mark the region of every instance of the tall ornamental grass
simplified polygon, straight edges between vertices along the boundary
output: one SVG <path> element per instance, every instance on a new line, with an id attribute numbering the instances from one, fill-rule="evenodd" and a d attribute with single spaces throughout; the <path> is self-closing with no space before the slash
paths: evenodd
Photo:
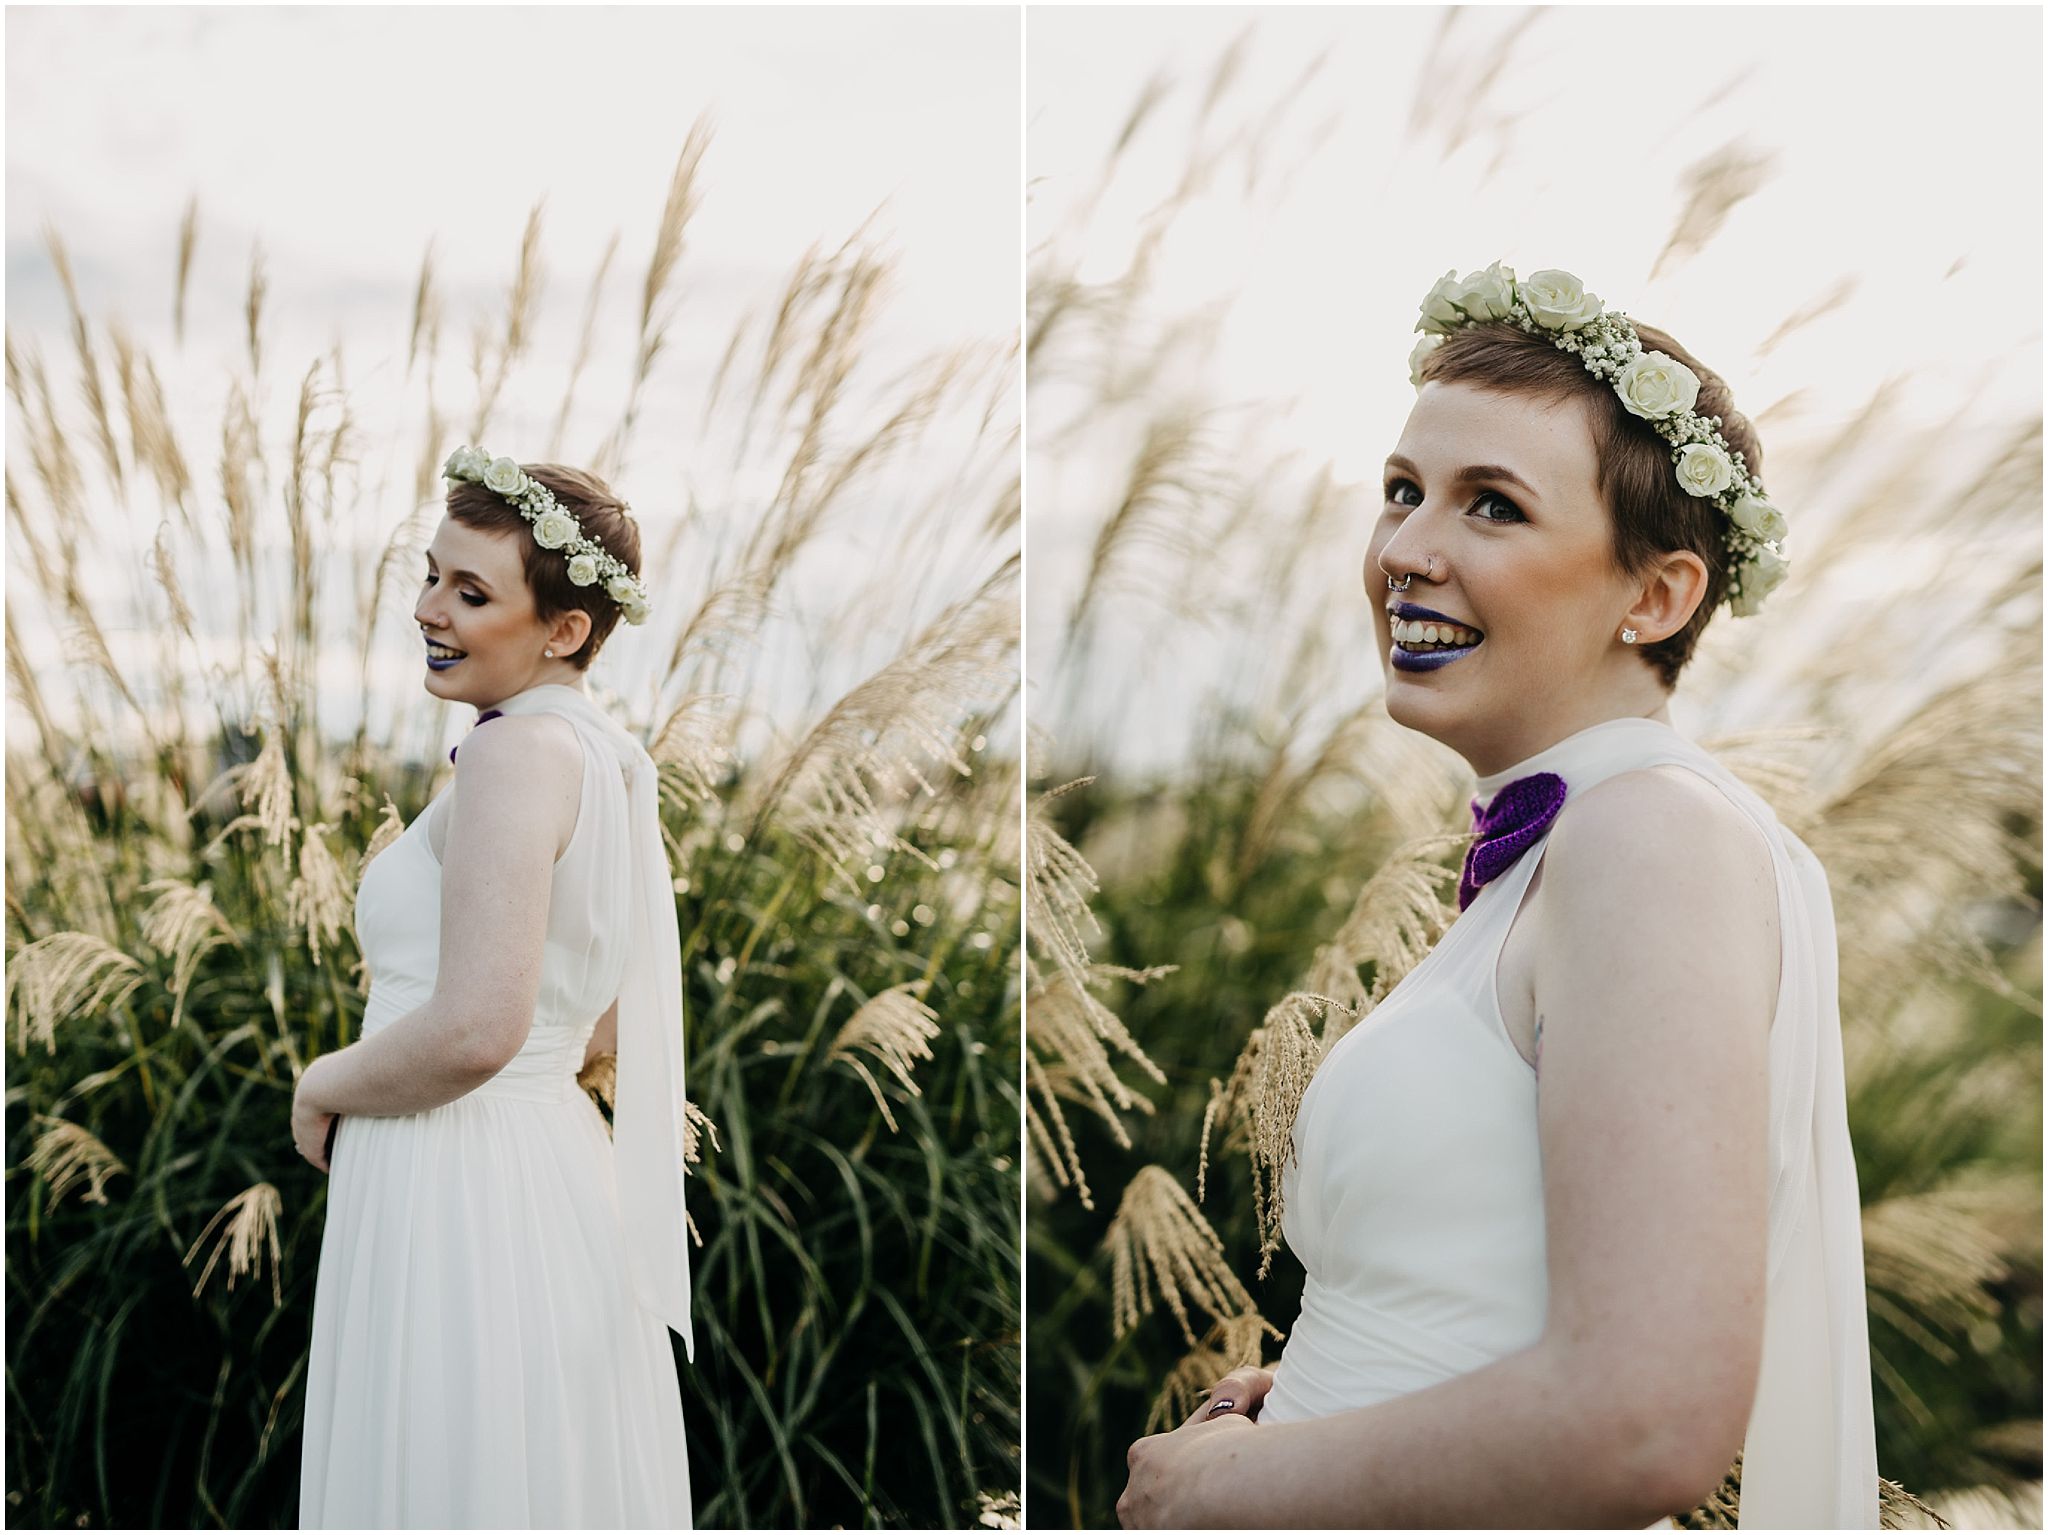
<path id="1" fill-rule="evenodd" d="M 1154 76 L 1090 184 L 1050 211 L 1028 275 L 1033 485 L 1057 479 L 1079 562 L 1032 562 L 1034 699 L 1027 856 L 1029 1516 L 1036 1526 L 1113 1527 L 1131 1440 L 1178 1424 L 1212 1382 L 1236 1364 L 1275 1360 L 1304 1280 L 1275 1223 L 1275 1193 L 1300 1095 L 1330 1044 L 1382 999 L 1454 919 L 1473 779 L 1461 759 L 1386 717 L 1364 592 L 1344 581 L 1350 624 L 1317 597 L 1360 568 L 1378 493 L 1289 458 L 1268 421 L 1205 386 L 1217 316 L 1176 311 L 1151 276 L 1175 259 L 1178 219 L 1195 200 L 1229 187 L 1250 221 L 1303 141 L 1296 101 L 1246 101 L 1240 41 L 1205 79 Z M 1761 411 L 1776 498 L 1795 509 L 1793 573 L 1759 617 L 1715 623 L 1679 691 L 1704 743 L 1769 800 L 1829 869 L 1838 918 L 1849 1111 L 1861 1189 L 1885 1522 L 2038 1523 L 2041 1437 L 2040 418 L 1990 424 L 1989 447 L 1967 459 L 1947 424 L 1899 419 L 1896 380 L 1837 433 L 1806 436 Z M 1129 266 L 1083 276 L 1095 199 L 1174 123 L 1185 124 L 1186 159 L 1133 228 L 1107 232 Z M 1824 598 L 1846 567 L 1921 564 L 1928 590 L 1970 593 L 1942 607 L 1944 671 L 1930 671 L 1924 606 Z M 1131 768 L 1122 719 L 1142 705 L 1149 719 L 1193 719 L 1189 748 L 1161 767 Z M 1731 173 L 1692 186 L 1692 211 L 1736 205 L 1752 184 Z M 1740 1466 L 1690 1524 L 1733 1525 Z M 1472 69 L 1489 78 L 1512 63 L 1513 36 Z M 1874 454 L 1873 490 L 1842 489 Z"/>
<path id="2" fill-rule="evenodd" d="M 195 206 L 176 238 L 175 344 L 156 355 L 89 311 L 57 232 L 46 242 L 70 306 L 61 361 L 9 334 L 7 851 L 8 1497 L 12 1521 L 46 1525 L 293 1526 L 300 1429 L 325 1180 L 293 1153 L 287 1116 L 298 1071 L 355 1036 L 365 996 L 352 907 L 363 869 L 451 774 L 447 748 L 469 719 L 424 695 L 410 602 L 444 495 L 437 469 L 457 442 L 593 464 L 640 509 L 657 618 L 614 637 L 591 682 L 659 761 L 685 962 L 697 1363 L 680 1374 L 699 1525 L 913 1527 L 1013 1522 L 1019 1482 L 1018 1109 L 1015 347 L 1000 337 L 910 358 L 887 296 L 895 263 L 869 232 L 818 244 L 742 314 L 677 321 L 688 225 L 707 187 L 707 135 L 696 129 L 678 159 L 641 277 L 613 304 L 610 251 L 581 309 L 567 374 L 532 363 L 551 338 L 536 208 L 498 312 L 478 318 L 464 347 L 443 345 L 458 316 L 427 257 L 410 311 L 351 343 L 381 359 L 352 384 L 344 351 L 292 362 L 275 355 L 273 296 L 290 285 L 256 256 L 232 337 L 185 335 L 186 287 L 202 237 Z M 235 348 L 220 418 L 198 429 L 180 414 L 218 375 L 202 339 Z M 686 448 L 688 493 L 633 465 L 650 438 Z M 584 1084 L 607 1102 L 616 1072 L 604 1057 Z"/>

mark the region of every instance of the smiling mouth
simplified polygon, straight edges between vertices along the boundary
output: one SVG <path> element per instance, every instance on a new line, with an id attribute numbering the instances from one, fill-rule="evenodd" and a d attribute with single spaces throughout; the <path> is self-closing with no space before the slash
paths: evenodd
<path id="1" fill-rule="evenodd" d="M 466 653 L 429 640 L 426 645 L 427 659 L 430 661 L 451 662 L 464 658 Z"/>
<path id="2" fill-rule="evenodd" d="M 1464 625 L 1444 622 L 1394 619 L 1390 623 L 1391 637 L 1395 646 L 1410 653 L 1423 654 L 1474 648 L 1485 640 L 1482 632 Z"/>

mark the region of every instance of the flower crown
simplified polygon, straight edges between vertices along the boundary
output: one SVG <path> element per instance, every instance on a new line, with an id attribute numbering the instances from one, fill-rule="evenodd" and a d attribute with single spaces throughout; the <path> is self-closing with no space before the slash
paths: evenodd
<path id="1" fill-rule="evenodd" d="M 525 474 L 518 463 L 509 457 L 492 457 L 481 447 L 460 447 L 452 453 L 443 470 L 444 479 L 478 484 L 509 501 L 532 526 L 533 539 L 544 548 L 566 551 L 569 578 L 577 586 L 588 586 L 601 581 L 629 624 L 640 625 L 649 616 L 650 606 L 646 588 L 635 574 L 601 544 L 585 536 L 577 520 L 542 483 Z"/>
<path id="2" fill-rule="evenodd" d="M 1730 580 L 1726 598 L 1734 616 L 1751 616 L 1788 572 L 1783 550 L 1788 530 L 1784 515 L 1766 499 L 1763 487 L 1720 433 L 1721 418 L 1693 413 L 1701 380 L 1688 366 L 1664 353 L 1644 350 L 1632 322 L 1620 311 L 1608 310 L 1569 272 L 1545 269 L 1518 283 L 1513 271 L 1497 262 L 1460 280 L 1452 270 L 1437 282 L 1424 300 L 1416 330 L 1426 332 L 1410 356 L 1411 381 L 1420 389 L 1423 360 L 1457 327 L 1490 321 L 1509 321 L 1577 356 L 1588 371 L 1610 384 L 1626 409 L 1652 426 L 1670 445 L 1676 478 L 1687 494 L 1711 500 L 1724 516 L 1723 538 Z"/>

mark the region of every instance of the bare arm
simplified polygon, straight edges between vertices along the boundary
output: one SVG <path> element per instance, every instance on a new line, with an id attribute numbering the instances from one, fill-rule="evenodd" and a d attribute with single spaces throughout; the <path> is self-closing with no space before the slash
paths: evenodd
<path id="1" fill-rule="evenodd" d="M 1712 1490 L 1742 1443 L 1760 1364 L 1765 1276 L 1767 1040 L 1778 974 L 1775 882 L 1767 848 L 1712 786 L 1631 773 L 1588 791 L 1553 830 L 1545 857 L 1536 999 L 1546 1024 L 1539 1118 L 1549 1265 L 1545 1335 L 1529 1349 L 1417 1393 L 1326 1419 L 1268 1426 L 1213 1419 L 1135 1444 L 1126 1522 L 1215 1526 L 1637 1527 L 1692 1507 Z"/>
<path id="2" fill-rule="evenodd" d="M 388 1115 L 422 1112 L 460 1098 L 499 1072 L 525 1042 L 538 996 L 554 861 L 573 828 L 580 788 L 581 750 L 546 717 L 508 716 L 470 734 L 458 756 L 456 794 L 443 858 L 440 955 L 434 993 L 424 1005 L 356 1043 L 317 1060 L 302 1079 L 301 1094 L 326 1113 Z"/>

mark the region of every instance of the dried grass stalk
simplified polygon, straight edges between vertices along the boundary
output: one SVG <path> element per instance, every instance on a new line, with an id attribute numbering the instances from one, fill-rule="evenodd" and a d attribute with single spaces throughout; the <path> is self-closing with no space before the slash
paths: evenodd
<path id="1" fill-rule="evenodd" d="M 860 1006 L 835 1037 L 826 1058 L 848 1064 L 866 1084 L 891 1132 L 899 1129 L 878 1082 L 854 1052 L 862 1049 L 875 1057 L 911 1096 L 922 1096 L 912 1073 L 915 1062 L 934 1058 L 929 1042 L 942 1032 L 937 1013 L 920 1000 L 930 981 L 922 979 L 897 985 L 879 993 Z"/>
<path id="2" fill-rule="evenodd" d="M 124 1002 L 144 980 L 144 970 L 134 959 L 92 934 L 73 931 L 49 935 L 16 952 L 7 968 L 7 1003 L 16 1020 L 16 1049 L 25 1052 L 32 1040 L 41 1043 L 54 1055 L 56 1029 L 82 1016 L 108 1011 Z"/>
<path id="3" fill-rule="evenodd" d="M 1198 1342 L 1188 1317 L 1191 1305 L 1216 1320 L 1256 1315 L 1254 1301 L 1224 1259 L 1221 1240 L 1171 1173 L 1156 1164 L 1141 1169 L 1132 1179 L 1104 1238 L 1113 1265 L 1113 1327 L 1119 1338 L 1156 1309 L 1155 1291 L 1172 1312 L 1190 1348 Z"/>
<path id="4" fill-rule="evenodd" d="M 188 1270 L 207 1239 L 220 1227 L 220 1233 L 191 1292 L 197 1298 L 225 1252 L 228 1259 L 228 1288 L 231 1293 L 236 1282 L 242 1275 L 261 1273 L 267 1253 L 273 1294 L 273 1308 L 281 1306 L 281 1247 L 278 1224 L 282 1200 L 275 1186 L 260 1181 L 228 1201 L 207 1224 L 181 1262 Z"/>
<path id="5" fill-rule="evenodd" d="M 80 1198 L 83 1203 L 106 1205 L 105 1184 L 115 1173 L 126 1174 L 127 1168 L 97 1137 L 84 1128 L 57 1117 L 39 1114 L 34 1121 L 46 1127 L 35 1143 L 26 1162 L 27 1169 L 47 1181 L 52 1209 L 82 1179 L 88 1186 Z"/>

